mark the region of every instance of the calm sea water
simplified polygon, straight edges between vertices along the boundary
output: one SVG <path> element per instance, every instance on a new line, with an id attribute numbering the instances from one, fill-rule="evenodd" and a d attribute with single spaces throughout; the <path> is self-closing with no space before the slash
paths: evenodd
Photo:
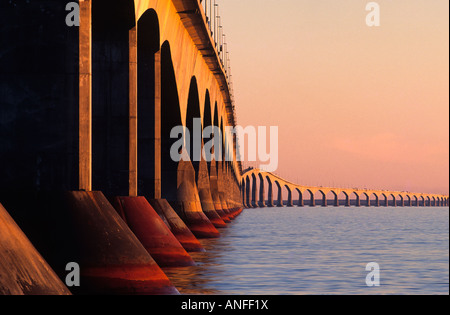
<path id="1" fill-rule="evenodd" d="M 449 208 L 371 208 L 295 207 L 284 208 L 247 209 L 222 232 L 220 239 L 202 240 L 207 252 L 192 254 L 198 266 L 186 268 L 163 269 L 182 294 L 279 295 L 334 294 L 449 294 Z M 370 287 L 366 285 L 366 265 L 370 262 L 377 262 L 380 267 L 380 287 Z"/>

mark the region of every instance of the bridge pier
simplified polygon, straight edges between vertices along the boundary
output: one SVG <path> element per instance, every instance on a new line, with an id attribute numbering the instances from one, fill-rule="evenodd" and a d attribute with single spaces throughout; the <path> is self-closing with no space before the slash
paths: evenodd
<path id="1" fill-rule="evenodd" d="M 205 250 L 198 240 L 171 206 L 166 199 L 151 199 L 149 201 L 153 208 L 159 215 L 161 217 L 165 218 L 168 224 L 172 233 L 177 239 L 183 247 L 187 252 L 201 252 L 205 251 Z"/>
<path id="2" fill-rule="evenodd" d="M 351 206 L 350 199 L 350 194 L 349 196 L 346 192 L 345 196 L 346 194 L 346 198 L 345 205 L 346 207 L 350 207 Z"/>
<path id="3" fill-rule="evenodd" d="M 26 236 L 0 203 L 0 255 L 1 259 L 0 268 L 0 295 L 70 295 L 70 292 L 43 258 L 37 251 Z"/>
<path id="4" fill-rule="evenodd" d="M 338 194 L 335 194 L 334 203 L 334 207 L 339 207 L 340 205 L 340 200 L 339 202 Z"/>
<path id="5" fill-rule="evenodd" d="M 356 207 L 361 207 L 361 202 L 360 197 L 361 196 L 357 195 L 356 202 Z M 370 204 L 370 200 L 369 198 L 369 202 Z"/>
<path id="6" fill-rule="evenodd" d="M 251 178 L 252 184 L 252 198 L 251 205 L 253 208 L 257 208 L 258 207 L 257 194 L 258 193 L 257 188 L 257 179 L 255 175 L 253 173 L 252 176 L 252 180 Z"/>
<path id="7" fill-rule="evenodd" d="M 183 220 L 197 238 L 215 238 L 219 237 L 219 232 L 209 220 L 202 210 L 197 188 L 195 181 L 195 171 L 191 163 L 187 157 L 184 161 L 183 159 L 178 163 L 177 190 L 177 211 Z"/>
<path id="8" fill-rule="evenodd" d="M 202 209 L 205 214 L 213 225 L 217 228 L 221 228 L 226 226 L 226 224 L 216 210 L 213 198 L 211 192 L 211 188 L 210 177 L 208 169 L 208 165 L 206 161 L 202 158 L 200 162 L 198 162 L 198 169 L 197 182 L 198 192 Z M 203 150 L 203 142 L 202 144 L 202 152 Z"/>
<path id="9" fill-rule="evenodd" d="M 310 200 L 310 205 L 311 207 L 315 207 L 316 206 L 316 202 L 313 194 Z"/>
<path id="10" fill-rule="evenodd" d="M 299 195 L 298 206 L 300 207 L 304 207 L 304 202 L 303 195 L 300 191 Z"/>

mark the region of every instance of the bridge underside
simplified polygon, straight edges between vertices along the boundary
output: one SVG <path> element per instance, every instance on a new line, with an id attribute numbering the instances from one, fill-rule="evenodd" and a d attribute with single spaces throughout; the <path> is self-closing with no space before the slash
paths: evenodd
<path id="1" fill-rule="evenodd" d="M 203 127 L 214 125 L 222 130 L 222 145 L 235 148 L 237 144 L 223 133 L 226 126 L 234 125 L 227 76 L 206 24 L 206 19 L 199 1 L 89 0 L 80 1 L 80 27 L 66 27 L 66 3 L 56 0 L 34 2 L 17 1 L 0 4 L 0 95 L 0 201 L 61 279 L 65 278 L 65 265 L 69 260 L 81 263 L 83 281 L 88 284 L 84 293 L 126 293 L 126 287 L 141 293 L 177 293 L 158 266 L 169 258 L 157 256 L 161 249 L 156 247 L 169 242 L 142 231 L 140 223 L 134 223 L 133 208 L 146 209 L 141 220 L 164 225 L 186 250 L 203 250 L 197 238 L 219 236 L 219 228 L 225 227 L 242 209 L 240 185 L 240 164 L 235 159 L 231 162 L 194 160 L 195 150 L 189 150 L 187 133 L 181 140 L 184 145 L 179 151 L 186 159 L 179 162 L 172 159 L 171 150 L 180 138 L 171 137 L 172 127 L 183 126 L 193 130 L 193 121 L 197 118 Z M 140 283 L 134 278 L 136 274 L 145 275 L 147 283 Z M 0 256 L 7 254 L 0 245 Z M 150 239 L 155 248 L 146 246 Z M 63 246 L 68 252 L 57 253 Z M 3 284 L 0 267 L 0 289 Z M 0 220 L 0 230 L 5 224 Z M 116 269 L 123 267 L 123 274 Z"/>

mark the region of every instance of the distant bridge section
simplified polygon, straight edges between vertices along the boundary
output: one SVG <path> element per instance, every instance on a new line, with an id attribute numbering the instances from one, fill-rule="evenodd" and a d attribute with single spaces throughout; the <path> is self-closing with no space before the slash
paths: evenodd
<path id="1" fill-rule="evenodd" d="M 378 190 L 370 189 L 349 188 L 306 186 L 293 183 L 269 172 L 266 172 L 259 169 L 249 169 L 243 175 L 241 181 L 242 193 L 244 206 L 248 208 L 263 207 L 283 207 L 284 205 L 291 207 L 295 205 L 302 206 L 333 206 L 337 207 L 342 206 L 377 206 L 398 206 L 437 207 L 449 205 L 449 196 L 436 194 L 416 193 L 401 191 Z M 283 190 L 287 191 L 287 196 L 283 196 Z"/>

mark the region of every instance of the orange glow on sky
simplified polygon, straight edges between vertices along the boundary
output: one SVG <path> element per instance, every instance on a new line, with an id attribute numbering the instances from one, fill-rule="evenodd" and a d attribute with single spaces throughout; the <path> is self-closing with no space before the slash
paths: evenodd
<path id="1" fill-rule="evenodd" d="M 382 189 L 449 194 L 449 2 L 445 0 L 380 0 L 381 26 L 370 28 L 365 23 L 367 1 L 361 0 L 219 0 L 220 12 L 230 54 L 237 112 L 238 125 L 279 126 L 279 167 L 277 174 L 287 179 L 301 184 Z"/>

